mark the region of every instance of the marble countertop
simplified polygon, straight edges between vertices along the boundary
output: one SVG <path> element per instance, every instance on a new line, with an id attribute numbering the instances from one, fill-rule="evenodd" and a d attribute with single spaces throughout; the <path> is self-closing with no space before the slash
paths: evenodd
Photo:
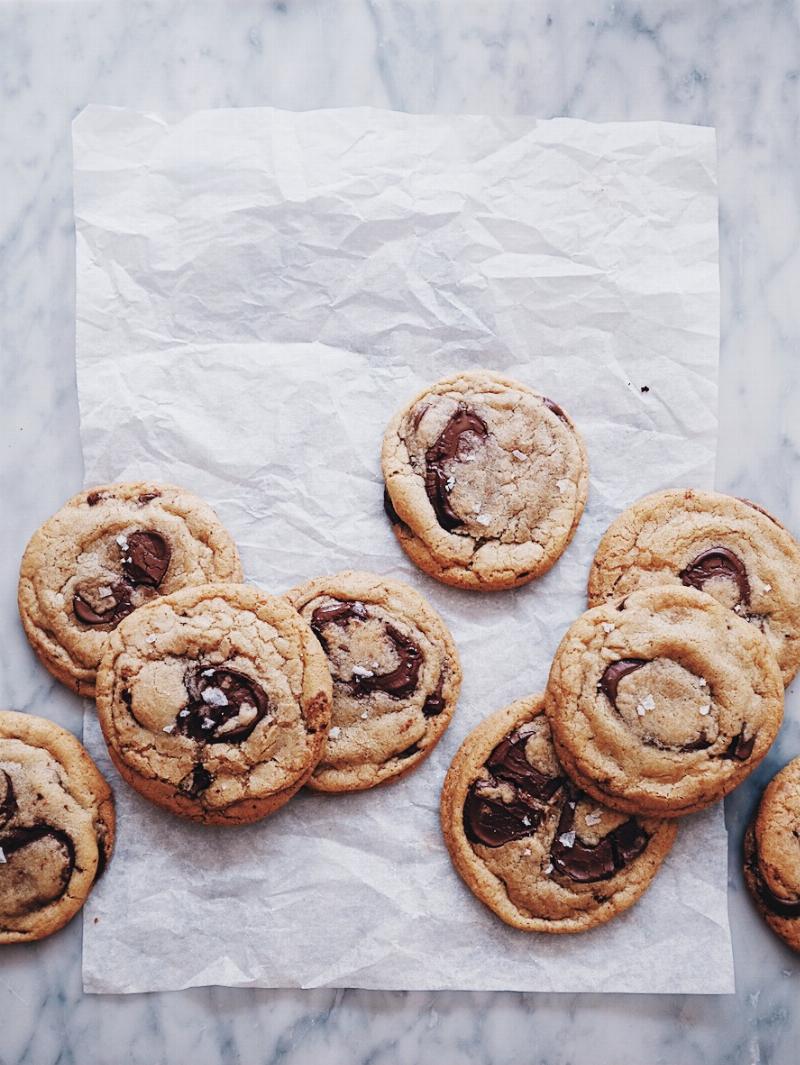
<path id="1" fill-rule="evenodd" d="M 168 0 L 164 2 L 7 0 L 0 8 L 0 345 L 4 396 L 0 472 L 0 705 L 45 714 L 79 733 L 80 704 L 36 665 L 17 622 L 15 597 L 18 561 L 28 536 L 82 481 L 74 360 L 74 235 L 72 214 L 70 121 L 89 101 L 175 113 L 196 108 L 269 104 L 294 109 L 367 104 L 417 112 L 476 112 L 571 116 L 594 120 L 658 119 L 716 125 L 719 148 L 722 326 L 718 487 L 759 500 L 800 533 L 799 385 L 795 368 L 800 341 L 800 181 L 800 5 L 794 0 L 662 0 L 631 2 L 512 0 L 374 0 Z M 727 804 L 731 865 L 730 905 L 738 989 L 736 996 L 707 997 L 199 989 L 186 992 L 112 997 L 81 994 L 81 921 L 39 945 L 5 948 L 0 976 L 0 1063 L 138 1063 L 304 1063 L 498 1065 L 526 1060 L 549 1065 L 723 1065 L 787 1065 L 795 1061 L 800 1021 L 792 1015 L 800 984 L 800 964 L 762 925 L 742 891 L 739 851 L 743 826 L 766 779 L 800 749 L 800 700 L 790 691 L 785 726 L 765 764 Z"/>

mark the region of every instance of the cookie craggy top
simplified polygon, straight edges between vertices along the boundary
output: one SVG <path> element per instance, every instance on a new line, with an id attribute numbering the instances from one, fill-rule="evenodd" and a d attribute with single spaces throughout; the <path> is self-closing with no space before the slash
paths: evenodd
<path id="1" fill-rule="evenodd" d="M 184 590 L 146 606 L 124 621 L 111 636 L 98 676 L 98 714 L 110 752 L 122 775 L 148 798 L 180 814 L 203 821 L 221 823 L 253 819 L 275 809 L 301 786 L 319 758 L 329 721 L 331 683 L 325 659 L 310 629 L 286 601 L 243 585 L 217 584 Z"/>
<path id="2" fill-rule="evenodd" d="M 548 682 L 546 705 L 561 762 L 586 791 L 618 810 L 677 816 L 699 809 L 726 795 L 761 761 L 774 739 L 783 717 L 783 688 L 778 666 L 763 635 L 708 595 L 691 588 L 667 586 L 633 592 L 624 599 L 589 610 L 569 628 L 556 653 Z"/>
<path id="3" fill-rule="evenodd" d="M 800 667 L 800 545 L 780 523 L 755 503 L 718 493 L 677 489 L 659 492 L 641 499 L 617 518 L 604 535 L 597 549 L 589 580 L 589 605 L 594 606 L 642 587 L 673 584 L 700 588 L 763 631 L 788 683 Z"/>
<path id="4" fill-rule="evenodd" d="M 384 438 L 382 461 L 388 497 L 399 541 L 423 569 L 447 583 L 473 587 L 506 587 L 524 583 L 546 571 L 560 556 L 574 533 L 586 500 L 588 476 L 585 448 L 569 417 L 557 404 L 528 388 L 483 369 L 444 379 L 423 392 L 391 421 Z"/>
<path id="5" fill-rule="evenodd" d="M 27 636 L 49 671 L 80 694 L 93 695 L 96 669 L 105 650 L 109 634 L 131 611 L 160 595 L 215 580 L 241 580 L 241 569 L 235 545 L 209 506 L 188 491 L 171 486 L 148 483 L 125 483 L 98 487 L 75 496 L 31 537 L 22 561 L 19 588 L 20 613 Z"/>
<path id="6" fill-rule="evenodd" d="M 0 943 L 38 939 L 60 928 L 81 908 L 97 876 L 102 872 L 113 846 L 114 812 L 110 789 L 81 745 L 72 735 L 51 722 L 31 715 L 6 711 L 0 712 Z"/>
<path id="7" fill-rule="evenodd" d="M 333 719 L 323 756 L 308 785 L 325 791 L 348 791 L 371 787 L 410 770 L 429 754 L 449 723 L 459 691 L 461 676 L 456 647 L 443 621 L 417 592 L 406 585 L 368 573 L 345 572 L 311 581 L 287 594 L 289 599 L 312 628 L 326 654 L 333 679 Z"/>
<path id="8" fill-rule="evenodd" d="M 603 922 L 629 906 L 642 894 L 674 840 L 675 826 L 666 821 L 622 815 L 596 803 L 573 785 L 558 762 L 541 698 L 534 695 L 492 715 L 465 740 L 448 773 L 442 796 L 442 825 L 453 862 L 472 890 L 506 922 L 527 931 L 576 932 Z"/>

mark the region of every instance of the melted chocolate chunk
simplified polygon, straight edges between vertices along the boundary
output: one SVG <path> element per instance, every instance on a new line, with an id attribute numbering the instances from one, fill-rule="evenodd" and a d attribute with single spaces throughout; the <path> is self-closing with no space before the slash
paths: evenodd
<path id="1" fill-rule="evenodd" d="M 341 601 L 317 608 L 312 612 L 311 628 L 324 647 L 325 642 L 322 630 L 324 626 L 331 623 L 343 626 L 350 620 L 354 619 L 362 621 L 368 618 L 369 614 L 363 603 L 356 601 Z"/>
<path id="2" fill-rule="evenodd" d="M 356 695 L 363 695 L 375 691 L 381 691 L 393 698 L 403 698 L 413 693 L 417 689 L 419 673 L 424 658 L 418 646 L 411 638 L 404 635 L 388 622 L 385 626 L 385 632 L 399 660 L 398 667 L 387 673 L 374 675 L 370 677 L 354 676 L 352 683 Z"/>
<path id="3" fill-rule="evenodd" d="M 36 900 L 39 907 L 61 897 L 69 884 L 75 864 L 75 851 L 72 839 L 64 830 L 42 823 L 30 826 L 13 828 L 0 834 L 0 846 L 7 860 L 14 854 L 32 844 L 45 839 L 51 839 L 62 853 L 64 863 L 55 892 L 46 898 Z"/>
<path id="4" fill-rule="evenodd" d="M 124 581 L 118 581 L 112 587 L 112 594 L 103 601 L 105 609 L 95 609 L 79 592 L 73 596 L 73 612 L 78 619 L 85 624 L 93 626 L 98 625 L 108 625 L 115 626 L 125 617 L 132 612 L 134 608 L 130 599 L 131 587 Z"/>
<path id="5" fill-rule="evenodd" d="M 543 397 L 543 404 L 549 409 L 558 417 L 567 424 L 569 424 L 567 417 L 564 411 L 560 406 L 550 399 L 546 397 Z"/>
<path id="6" fill-rule="evenodd" d="M 6 823 L 16 812 L 18 808 L 13 782 L 8 773 L 4 770 L 0 770 L 0 824 Z"/>
<path id="7" fill-rule="evenodd" d="M 582 797 L 580 793 L 571 792 L 563 806 L 550 853 L 551 862 L 559 872 L 580 883 L 591 883 L 608 879 L 615 875 L 644 850 L 650 837 L 634 818 L 630 818 L 594 844 L 589 844 L 576 835 L 571 847 L 561 841 L 564 835 L 573 831 L 576 804 Z"/>
<path id="8" fill-rule="evenodd" d="M 417 688 L 420 669 L 424 660 L 417 643 L 387 622 L 385 626 L 385 634 L 399 660 L 399 665 L 388 673 L 365 676 L 354 675 L 350 683 L 355 694 L 362 696 L 374 691 L 381 691 L 393 698 L 403 698 L 413 693 Z M 351 620 L 365 621 L 370 615 L 362 602 L 338 602 L 316 608 L 312 614 L 311 627 L 327 653 L 328 647 L 322 629 L 328 624 L 344 625 Z"/>
<path id="9" fill-rule="evenodd" d="M 398 759 L 406 759 L 417 753 L 420 749 L 419 743 L 414 743 L 399 753 L 395 757 Z"/>
<path id="10" fill-rule="evenodd" d="M 476 413 L 461 403 L 448 421 L 437 439 L 426 451 L 425 487 L 427 495 L 442 528 L 449 531 L 463 525 L 463 519 L 456 514 L 450 505 L 447 486 L 448 476 L 444 464 L 457 458 L 462 444 L 462 439 L 465 434 L 471 432 L 481 439 L 487 438 L 488 432 L 486 424 Z"/>
<path id="11" fill-rule="evenodd" d="M 684 569 L 678 575 L 684 585 L 702 590 L 707 582 L 715 578 L 723 578 L 731 581 L 737 586 L 739 594 L 739 602 L 750 603 L 750 587 L 746 569 L 740 558 L 726 547 L 715 547 L 701 553 Z"/>
<path id="12" fill-rule="evenodd" d="M 214 778 L 201 764 L 197 764 L 193 768 L 178 784 L 179 790 L 191 798 L 196 798 L 199 794 L 210 786 Z"/>
<path id="13" fill-rule="evenodd" d="M 494 848 L 533 834 L 541 819 L 542 811 L 526 793 L 519 791 L 511 802 L 505 802 L 498 797 L 491 797 L 485 794 L 486 790 L 499 786 L 496 780 L 475 782 L 470 788 L 464 805 L 463 820 L 465 833 L 470 842 Z"/>
<path id="14" fill-rule="evenodd" d="M 760 866 L 754 831 L 751 825 L 745 840 L 747 862 L 755 880 L 757 893 L 765 907 L 776 916 L 789 919 L 800 917 L 800 898 L 786 899 L 774 893 L 764 879 Z"/>
<path id="15" fill-rule="evenodd" d="M 269 707 L 268 698 L 262 687 L 249 677 L 231 668 L 205 666 L 200 664 L 187 671 L 184 681 L 190 702 L 177 715 L 175 724 L 176 732 L 191 739 L 208 743 L 239 743 L 251 735 L 257 725 L 267 714 Z"/>
<path id="16" fill-rule="evenodd" d="M 127 546 L 123 564 L 124 573 L 132 583 L 157 588 L 167 572 L 171 556 L 171 551 L 163 536 L 151 531 L 136 531 L 127 535 Z"/>
<path id="17" fill-rule="evenodd" d="M 530 731 L 522 727 L 503 739 L 494 749 L 487 760 L 486 767 L 492 776 L 489 781 L 478 780 L 469 789 L 463 812 L 465 832 L 470 841 L 492 847 L 497 847 L 513 840 L 531 835 L 540 822 L 542 814 L 542 804 L 548 804 L 565 783 L 564 777 L 547 777 L 530 764 L 525 755 L 525 748 Z M 508 802 L 497 796 L 487 796 L 487 790 L 498 788 L 502 783 L 513 789 L 513 798 Z"/>
<path id="18" fill-rule="evenodd" d="M 754 734 L 745 740 L 743 732 L 741 732 L 733 738 L 722 757 L 728 759 L 735 759 L 741 761 L 745 761 L 751 756 L 754 746 L 756 735 Z"/>
<path id="19" fill-rule="evenodd" d="M 565 780 L 564 776 L 548 777 L 531 765 L 526 756 L 525 749 L 530 732 L 520 729 L 508 736 L 493 750 L 487 761 L 486 766 L 494 777 L 514 785 L 539 802 L 548 803 L 559 789 L 563 786 Z"/>
<path id="20" fill-rule="evenodd" d="M 89 493 L 86 500 L 87 504 L 92 507 L 98 504 L 102 498 L 102 494 L 98 492 L 94 491 Z"/>
<path id="21" fill-rule="evenodd" d="M 626 676 L 647 664 L 648 660 L 631 658 L 619 660 L 607 666 L 598 683 L 598 690 L 602 691 L 615 709 L 619 682 Z"/>
<path id="22" fill-rule="evenodd" d="M 436 687 L 433 692 L 428 695 L 423 705 L 422 711 L 424 716 L 428 718 L 437 716 L 445 709 L 445 702 L 443 696 L 444 675 L 442 672 L 439 677 Z"/>
<path id="23" fill-rule="evenodd" d="M 383 504 L 384 510 L 392 525 L 405 525 L 405 524 L 396 512 L 387 488 L 384 488 L 383 499 Z"/>
<path id="24" fill-rule="evenodd" d="M 148 493 L 143 493 L 138 496 L 138 502 L 143 505 L 155 499 L 160 497 L 161 493 L 159 492 L 150 492 Z"/>

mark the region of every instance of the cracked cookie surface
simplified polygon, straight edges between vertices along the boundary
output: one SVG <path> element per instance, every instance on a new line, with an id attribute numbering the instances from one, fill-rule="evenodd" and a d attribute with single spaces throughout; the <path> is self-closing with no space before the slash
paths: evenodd
<path id="1" fill-rule="evenodd" d="M 777 773 L 765 790 L 754 818 L 746 831 L 744 845 L 744 876 L 747 887 L 759 911 L 771 928 L 795 951 L 800 951 L 800 758 L 796 758 Z"/>
<path id="2" fill-rule="evenodd" d="M 520 586 L 546 572 L 565 550 L 583 513 L 588 487 L 588 466 L 584 444 L 567 414 L 555 402 L 525 386 L 487 370 L 460 373 L 431 385 L 395 416 L 385 432 L 382 453 L 386 510 L 399 543 L 419 568 L 444 583 L 483 591 Z"/>
<path id="3" fill-rule="evenodd" d="M 48 671 L 79 694 L 93 697 L 97 668 L 107 645 L 110 632 L 135 609 L 156 598 L 184 587 L 216 581 L 241 581 L 242 574 L 236 546 L 210 507 L 195 495 L 178 487 L 144 482 L 98 486 L 78 494 L 34 533 L 26 548 L 21 565 L 18 598 L 20 614 L 28 640 Z"/>
<path id="4" fill-rule="evenodd" d="M 671 817 L 697 811 L 728 794 L 760 763 L 776 736 L 783 715 L 783 687 L 780 669 L 763 634 L 705 593 L 678 585 L 635 591 L 622 600 L 588 610 L 568 630 L 556 652 L 548 681 L 545 704 L 559 758 L 572 779 L 591 795 L 615 809 Z"/>
<path id="5" fill-rule="evenodd" d="M 111 758 L 124 779 L 148 799 L 176 814 L 206 823 L 239 824 L 257 820 L 282 806 L 303 785 L 320 758 L 330 720 L 331 681 L 325 656 L 310 628 L 286 600 L 240 584 L 211 584 L 181 591 L 148 604 L 123 621 L 109 637 L 109 645 L 98 672 L 97 693 L 98 715 Z"/>
<path id="6" fill-rule="evenodd" d="M 333 679 L 332 724 L 322 757 L 307 784 L 317 790 L 340 792 L 366 789 L 409 772 L 430 754 L 450 722 L 460 689 L 461 673 L 456 646 L 443 620 L 418 593 L 405 584 L 368 573 L 348 571 L 310 581 L 288 592 L 286 596 L 312 628 L 326 654 Z"/>
<path id="7" fill-rule="evenodd" d="M 42 717 L 0 710 L 0 942 L 11 943 L 38 940 L 60 929 L 80 910 L 112 853 L 115 827 L 113 798 L 110 788 L 81 744 L 70 733 Z"/>
<path id="8" fill-rule="evenodd" d="M 777 520 L 753 502 L 713 492 L 677 489 L 648 495 L 620 515 L 610 526 L 598 546 L 588 582 L 589 606 L 622 596 L 637 588 L 670 584 L 696 587 L 708 593 L 763 631 L 779 663 L 787 685 L 800 667 L 800 545 Z"/>
<path id="9" fill-rule="evenodd" d="M 471 891 L 506 923 L 526 931 L 559 933 L 583 931 L 606 922 L 635 903 L 648 887 L 675 838 L 677 823 L 659 819 L 630 817 L 600 805 L 573 785 L 558 761 L 540 694 L 519 700 L 486 718 L 465 740 L 454 759 L 445 779 L 441 802 L 441 827 L 453 864 Z"/>

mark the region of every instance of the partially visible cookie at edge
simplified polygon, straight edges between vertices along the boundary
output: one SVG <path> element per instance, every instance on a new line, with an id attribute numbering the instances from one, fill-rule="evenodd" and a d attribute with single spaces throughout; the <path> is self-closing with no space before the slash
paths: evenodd
<path id="1" fill-rule="evenodd" d="M 622 815 L 598 804 L 573 785 L 558 762 L 540 695 L 524 698 L 491 715 L 465 738 L 446 776 L 441 799 L 441 823 L 446 843 L 455 868 L 472 892 L 507 924 L 524 931 L 558 933 L 581 932 L 606 922 L 634 904 L 648 887 L 672 845 L 677 829 L 675 822 Z"/>
<path id="2" fill-rule="evenodd" d="M 307 785 L 321 791 L 344 792 L 369 788 L 408 773 L 429 755 L 449 725 L 460 689 L 461 671 L 454 641 L 444 621 L 416 591 L 404 583 L 368 573 L 348 571 L 311 580 L 287 593 L 287 598 L 310 625 L 327 656 L 333 680 L 332 724 L 321 759 Z"/>
<path id="3" fill-rule="evenodd" d="M 146 798 L 176 814 L 209 824 L 244 824 L 275 812 L 301 788 L 320 759 L 330 721 L 331 681 L 325 656 L 310 628 L 285 599 L 242 584 L 212 584 L 180 591 L 138 609 L 109 636 L 109 646 L 98 673 L 97 692 L 98 716 L 111 758 L 123 778 Z"/>
<path id="4" fill-rule="evenodd" d="M 78 739 L 56 724 L 39 716 L 0 710 L 0 943 L 28 942 L 44 938 L 61 928 L 80 910 L 112 854 L 115 830 L 114 804 L 111 789 Z"/>
<path id="5" fill-rule="evenodd" d="M 107 645 L 109 633 L 135 609 L 157 597 L 186 587 L 216 581 L 242 581 L 242 573 L 236 546 L 210 506 L 194 494 L 180 487 L 146 482 L 101 485 L 76 495 L 34 533 L 26 548 L 21 565 L 18 594 L 19 612 L 28 639 L 43 664 L 54 676 L 80 695 L 93 696 L 97 668 Z"/>
<path id="6" fill-rule="evenodd" d="M 547 685 L 545 704 L 559 758 L 572 779 L 600 801 L 619 811 L 673 817 L 695 812 L 726 796 L 759 764 L 771 746 L 782 721 L 784 691 L 779 667 L 763 634 L 701 590 L 670 585 L 631 592 L 626 598 L 588 610 L 571 625 L 555 653 Z"/>
<path id="7" fill-rule="evenodd" d="M 385 433 L 382 450 L 386 510 L 399 543 L 417 566 L 436 579 L 455 586 L 486 591 L 521 586 L 546 572 L 567 548 L 582 515 L 588 491 L 588 463 L 583 441 L 565 410 L 538 392 L 487 369 L 456 374 L 427 387 L 393 418 Z"/>
<path id="8" fill-rule="evenodd" d="M 800 952 L 800 842 L 800 758 L 795 758 L 773 777 L 765 790 L 754 818 L 746 831 L 744 845 L 744 875 L 746 884 L 757 908 L 769 926 L 791 949 Z"/>
<path id="9" fill-rule="evenodd" d="M 751 500 L 691 489 L 671 489 L 646 496 L 619 515 L 602 537 L 593 562 L 588 583 L 589 606 L 620 597 L 637 588 L 669 584 L 689 586 L 703 590 L 763 631 L 780 665 L 785 685 L 791 681 L 800 666 L 800 544 L 777 519 Z"/>

